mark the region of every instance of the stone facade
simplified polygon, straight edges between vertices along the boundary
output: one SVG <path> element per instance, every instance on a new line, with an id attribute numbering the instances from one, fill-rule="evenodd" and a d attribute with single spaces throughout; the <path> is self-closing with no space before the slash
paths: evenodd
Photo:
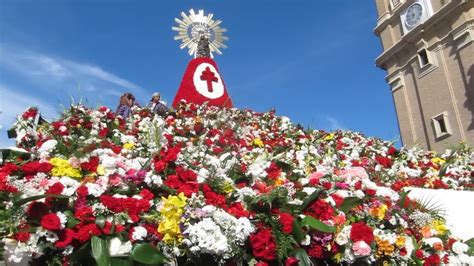
<path id="1" fill-rule="evenodd" d="M 376 60 L 376 65 L 387 71 L 386 80 L 392 93 L 396 109 L 402 142 L 409 147 L 416 145 L 425 149 L 440 151 L 455 146 L 464 141 L 469 147 L 474 147 L 474 0 L 376 0 L 378 19 L 374 32 L 380 38 L 383 49 L 382 53 Z"/>

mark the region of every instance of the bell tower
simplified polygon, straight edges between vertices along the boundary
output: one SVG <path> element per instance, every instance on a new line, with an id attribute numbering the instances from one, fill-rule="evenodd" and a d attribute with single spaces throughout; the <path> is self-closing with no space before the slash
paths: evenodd
<path id="1" fill-rule="evenodd" d="M 417 145 L 425 149 L 440 151 L 455 146 L 460 142 L 465 142 L 469 147 L 474 147 L 474 1 L 470 0 L 375 0 L 379 19 L 374 31 L 381 41 L 383 52 L 376 60 L 376 65 L 387 72 L 386 79 L 392 94 L 396 110 L 400 132 L 403 144 L 409 147 Z"/>

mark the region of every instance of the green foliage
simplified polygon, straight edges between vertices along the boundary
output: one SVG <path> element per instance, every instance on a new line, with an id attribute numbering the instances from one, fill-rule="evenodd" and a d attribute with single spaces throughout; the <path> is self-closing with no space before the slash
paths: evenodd
<path id="1" fill-rule="evenodd" d="M 287 258 L 289 257 L 289 255 L 292 251 L 297 243 L 293 237 L 292 235 L 286 234 L 280 231 L 275 230 L 273 231 L 277 244 L 276 252 L 279 259 L 283 261 Z"/>
<path id="2" fill-rule="evenodd" d="M 322 222 L 321 221 L 310 216 L 306 216 L 306 217 L 302 219 L 301 223 L 304 227 L 306 225 L 313 229 L 322 232 L 329 233 L 333 233 L 337 230 L 336 229 L 334 226 L 330 226 Z"/>
<path id="3" fill-rule="evenodd" d="M 346 213 L 353 208 L 363 203 L 362 199 L 355 197 L 345 197 L 339 209 L 345 213 Z"/>
<path id="4" fill-rule="evenodd" d="M 158 250 L 147 243 L 141 243 L 143 244 L 139 244 L 135 245 L 130 255 L 133 260 L 141 263 L 148 264 L 159 265 L 163 264 L 167 261 L 166 260 L 163 254 Z"/>
<path id="5" fill-rule="evenodd" d="M 96 236 L 93 236 L 91 240 L 91 245 L 92 255 L 96 262 L 98 266 L 110 266 L 111 264 L 110 260 L 110 256 L 108 252 L 108 248 L 107 241 Z"/>
<path id="6" fill-rule="evenodd" d="M 70 198 L 69 196 L 52 194 L 45 194 L 41 195 L 38 195 L 26 198 L 20 199 L 14 202 L 15 207 L 16 206 L 20 206 L 26 203 L 40 199 L 45 198 L 54 198 L 65 199 Z"/>
<path id="7" fill-rule="evenodd" d="M 318 189 L 317 189 L 310 195 L 304 199 L 302 204 L 301 205 L 299 209 L 299 211 L 303 212 L 313 201 L 317 200 L 323 191 L 324 190 Z"/>
<path id="8" fill-rule="evenodd" d="M 470 256 L 474 256 L 474 238 L 472 238 L 470 239 L 466 241 L 465 240 L 465 244 L 467 244 L 469 248 L 467 254 Z"/>
<path id="9" fill-rule="evenodd" d="M 294 250 L 294 255 L 299 261 L 299 266 L 312 266 L 314 265 L 310 259 L 307 253 L 304 249 L 299 248 Z"/>

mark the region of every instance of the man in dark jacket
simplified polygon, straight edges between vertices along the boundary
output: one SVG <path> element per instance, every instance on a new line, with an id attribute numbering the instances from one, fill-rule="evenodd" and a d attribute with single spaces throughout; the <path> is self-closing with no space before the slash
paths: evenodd
<path id="1" fill-rule="evenodd" d="M 161 96 L 158 92 L 154 92 L 156 93 L 153 93 L 152 97 L 149 103 L 148 102 L 148 106 L 154 114 L 157 114 L 161 116 L 165 116 L 168 111 L 168 107 L 162 102 L 160 101 L 161 97 Z"/>

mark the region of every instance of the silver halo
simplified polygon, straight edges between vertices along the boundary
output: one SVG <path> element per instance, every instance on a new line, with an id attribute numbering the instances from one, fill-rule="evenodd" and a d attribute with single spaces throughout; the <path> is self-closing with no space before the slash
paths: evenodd
<path id="1" fill-rule="evenodd" d="M 221 49 L 228 47 L 223 43 L 229 39 L 222 34 L 228 30 L 219 26 L 222 22 L 221 20 L 212 20 L 213 14 L 204 15 L 204 10 L 199 10 L 197 15 L 192 8 L 188 15 L 182 11 L 181 14 L 182 19 L 175 18 L 175 22 L 179 25 L 171 28 L 179 33 L 173 38 L 176 40 L 181 40 L 180 49 L 188 48 L 188 54 L 196 57 L 198 46 L 198 42 L 201 36 L 206 37 L 209 41 L 210 54 L 213 58 L 213 53 L 222 54 Z"/>

